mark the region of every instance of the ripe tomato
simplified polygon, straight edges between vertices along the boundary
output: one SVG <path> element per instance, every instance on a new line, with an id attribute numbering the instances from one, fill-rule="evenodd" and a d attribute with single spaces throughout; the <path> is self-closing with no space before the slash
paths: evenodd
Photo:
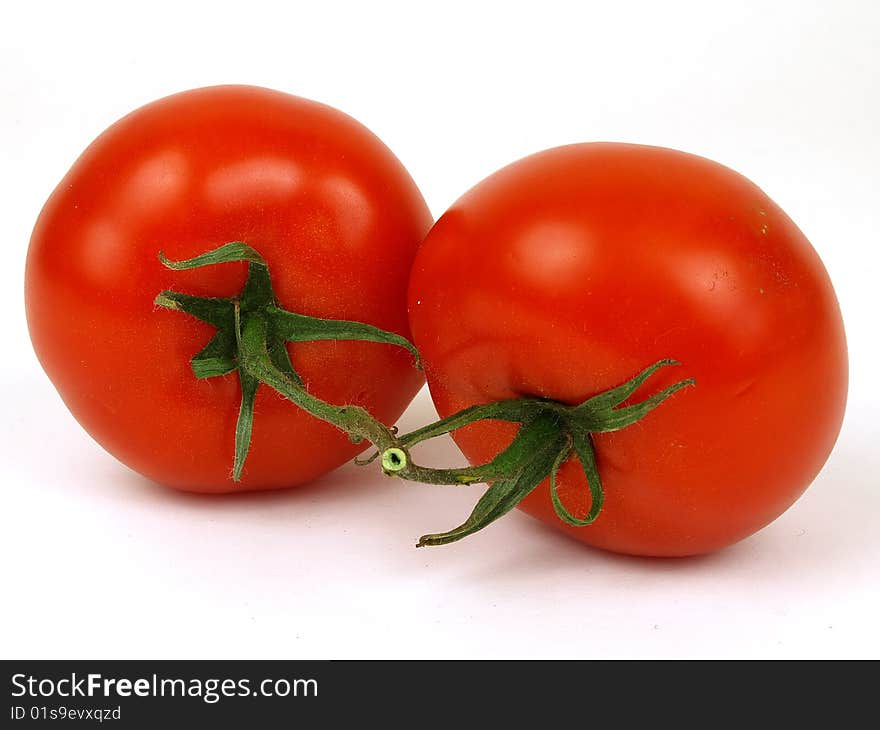
<path id="1" fill-rule="evenodd" d="M 235 375 L 197 381 L 188 361 L 213 335 L 212 326 L 153 305 L 161 290 L 174 289 L 201 296 L 232 296 L 240 292 L 246 276 L 246 263 L 232 263 L 190 271 L 170 271 L 156 258 L 160 249 L 172 259 L 185 259 L 230 241 L 242 241 L 256 248 L 268 262 L 279 305 L 304 315 L 366 322 L 407 336 L 406 283 L 416 249 L 432 221 L 422 196 L 402 165 L 382 142 L 356 121 L 331 107 L 266 89 L 238 85 L 188 91 L 146 105 L 114 124 L 87 148 L 49 198 L 35 226 L 27 259 L 26 300 L 30 333 L 39 359 L 73 415 L 102 446 L 128 466 L 155 481 L 184 490 L 214 492 L 289 487 L 317 477 L 349 459 L 366 445 L 354 446 L 344 434 L 262 387 L 257 394 L 252 443 L 241 484 L 230 479 L 240 388 Z M 393 423 L 423 381 L 406 350 L 365 342 L 330 341 L 289 344 L 290 357 L 310 392 L 331 403 L 360 403 L 380 419 Z"/>
<path id="2" fill-rule="evenodd" d="M 490 176 L 459 199 L 431 230 L 415 261 L 409 291 L 410 324 L 441 417 L 472 405 L 516 397 L 545 397 L 572 405 L 620 384 L 659 359 L 674 358 L 684 366 L 661 370 L 632 397 L 637 401 L 683 377 L 694 377 L 697 385 L 675 395 L 633 426 L 593 437 L 606 500 L 596 523 L 586 527 L 565 526 L 554 513 L 546 481 L 520 503 L 525 511 L 594 546 L 631 554 L 669 556 L 702 553 L 726 546 L 755 532 L 789 507 L 812 481 L 830 453 L 842 422 L 847 388 L 847 361 L 843 326 L 835 294 L 820 259 L 793 221 L 754 184 L 722 165 L 681 152 L 644 146 L 602 143 L 566 146 L 530 156 Z M 482 420 L 453 434 L 471 464 L 487 462 L 511 442 L 516 425 Z M 588 512 L 589 495 L 581 466 L 570 460 L 559 472 L 559 495 L 574 515 Z"/>

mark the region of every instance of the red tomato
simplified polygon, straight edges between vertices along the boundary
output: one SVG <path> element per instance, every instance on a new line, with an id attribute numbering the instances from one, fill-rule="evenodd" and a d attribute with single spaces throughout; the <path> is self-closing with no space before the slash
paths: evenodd
<path id="1" fill-rule="evenodd" d="M 621 383 L 661 358 L 678 359 L 684 366 L 660 371 L 634 394 L 635 402 L 684 377 L 696 377 L 696 385 L 677 394 L 632 427 L 595 436 L 598 465 L 607 497 L 602 512 L 591 527 L 568 527 L 555 515 L 545 481 L 520 504 L 525 511 L 589 544 L 624 553 L 664 556 L 704 553 L 739 541 L 773 520 L 801 495 L 827 459 L 840 429 L 847 391 L 847 356 L 840 311 L 827 273 L 811 245 L 787 215 L 750 181 L 720 164 L 674 150 L 623 144 L 581 144 L 552 149 L 521 160 L 492 175 L 459 199 L 431 230 L 415 262 L 409 292 L 410 326 L 423 358 L 433 399 L 442 417 L 475 404 L 514 397 L 537 396 L 574 404 Z M 487 462 L 510 442 L 516 425 L 483 420 L 453 434 L 471 463 Z M 588 512 L 589 496 L 580 465 L 570 460 L 560 471 L 560 497 L 575 516 Z"/>
<path id="2" fill-rule="evenodd" d="M 245 282 L 246 264 L 233 263 L 185 272 L 168 271 L 156 258 L 160 248 L 172 259 L 185 259 L 235 239 L 252 245 L 267 259 L 280 306 L 305 315 L 362 321 L 408 336 L 405 287 L 416 248 L 431 224 L 431 216 L 414 182 L 390 150 L 362 125 L 335 109 L 304 99 L 257 87 L 225 86 L 188 91 L 146 105 L 109 127 L 81 156 L 47 201 L 33 232 L 27 261 L 26 298 L 29 329 L 38 357 L 73 415 L 102 446 L 131 468 L 160 483 L 188 491 L 217 492 L 287 487 L 306 482 L 340 465 L 362 449 L 330 425 L 315 419 L 263 386 L 257 396 L 252 444 L 240 485 L 230 479 L 240 389 L 236 375 L 197 381 L 188 361 L 210 338 L 214 328 L 188 316 L 154 307 L 154 297 L 166 288 L 204 296 L 234 296 Z M 380 419 L 393 423 L 423 382 L 406 350 L 370 342 L 324 342 L 289 344 L 291 360 L 311 393 L 333 403 L 359 403 Z"/>

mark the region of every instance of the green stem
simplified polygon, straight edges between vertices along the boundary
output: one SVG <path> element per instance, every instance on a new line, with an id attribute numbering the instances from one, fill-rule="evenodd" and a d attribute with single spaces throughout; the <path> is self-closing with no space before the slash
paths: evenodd
<path id="1" fill-rule="evenodd" d="M 508 476 L 494 480 L 477 504 L 469 518 L 459 526 L 447 532 L 423 535 L 417 543 L 417 547 L 442 545 L 452 543 L 477 532 L 498 519 L 511 510 L 540 484 L 557 462 L 559 453 L 565 448 L 566 439 L 559 429 L 559 420 L 555 414 L 547 412 L 524 424 L 514 441 L 520 445 L 520 453 L 514 461 L 516 469 Z"/>
<path id="2" fill-rule="evenodd" d="M 159 258 L 166 267 L 176 270 L 184 270 L 225 263 L 244 262 L 248 263 L 248 277 L 239 296 L 230 298 L 200 297 L 172 291 L 161 291 L 154 300 L 158 306 L 186 313 L 214 326 L 217 330 L 212 339 L 190 360 L 195 377 L 208 379 L 238 371 L 242 395 L 235 435 L 234 481 L 241 480 L 251 439 L 256 391 L 262 383 L 271 387 L 315 417 L 328 422 L 348 434 L 355 444 L 367 439 L 383 452 L 399 446 L 394 433 L 358 405 L 332 405 L 309 393 L 290 360 L 286 343 L 321 340 L 359 340 L 405 348 L 413 355 L 416 366 L 420 365 L 416 348 L 402 336 L 365 323 L 342 320 L 321 319 L 287 311 L 279 307 L 276 301 L 267 264 L 257 251 L 242 242 L 232 242 L 185 261 L 171 261 L 160 252 Z M 406 451 L 400 450 L 402 457 L 397 463 L 390 457 L 387 471 L 392 472 L 400 465 L 407 465 Z"/>
<path id="3" fill-rule="evenodd" d="M 160 260 L 171 269 L 181 270 L 231 262 L 247 262 L 249 275 L 238 298 L 197 297 L 172 291 L 161 292 L 155 299 L 156 305 L 189 314 L 215 326 L 217 333 L 190 362 L 195 376 L 202 378 L 222 376 L 237 370 L 242 394 L 235 438 L 234 479 L 241 479 L 251 438 L 256 393 L 261 383 L 272 388 L 303 410 L 345 432 L 354 443 L 370 441 L 378 451 L 365 464 L 379 456 L 383 472 L 406 480 L 439 485 L 464 485 L 482 482 L 490 485 L 466 521 L 451 531 L 423 536 L 418 545 L 438 545 L 453 542 L 480 530 L 513 508 L 548 477 L 552 503 L 561 520 L 572 526 L 587 526 L 598 518 L 605 497 L 593 444 L 593 434 L 625 428 L 641 419 L 681 389 L 694 385 L 694 379 L 681 380 L 638 403 L 623 405 L 658 369 L 679 364 L 669 359 L 658 361 L 622 384 L 573 406 L 540 398 L 510 399 L 471 407 L 401 436 L 357 405 L 333 405 L 309 393 L 290 360 L 285 343 L 295 341 L 353 339 L 403 347 L 419 362 L 417 350 L 403 337 L 364 323 L 314 318 L 280 309 L 274 297 L 268 267 L 260 255 L 244 243 L 233 242 L 186 261 L 170 261 L 160 253 Z M 449 469 L 424 467 L 413 461 L 409 451 L 412 446 L 482 420 L 498 420 L 521 424 L 510 445 L 485 464 Z M 580 461 L 590 494 L 590 510 L 582 517 L 571 514 L 557 492 L 557 471 L 572 454 Z"/>
<path id="4" fill-rule="evenodd" d="M 295 404 L 312 415 L 335 426 L 347 434 L 356 443 L 366 439 L 381 449 L 394 448 L 398 442 L 391 430 L 373 417 L 363 408 L 351 405 L 339 406 L 328 403 L 311 394 L 272 363 L 267 347 L 267 322 L 259 315 L 247 317 L 242 325 L 239 367 L 256 380 L 271 387 Z"/>
<path id="5" fill-rule="evenodd" d="M 423 441 L 443 435 L 480 420 L 497 420 L 522 423 L 544 411 L 565 408 L 553 401 L 538 399 L 510 399 L 472 406 L 400 437 L 400 441 L 408 446 L 413 446 Z"/>
<path id="6" fill-rule="evenodd" d="M 559 518 L 570 526 L 585 527 L 599 518 L 605 496 L 594 449 L 593 434 L 622 429 L 640 420 L 678 391 L 696 383 L 692 378 L 680 381 L 636 404 L 622 405 L 658 369 L 679 364 L 673 360 L 661 360 L 619 386 L 572 406 L 544 399 L 514 399 L 473 406 L 398 438 L 399 447 L 406 448 L 482 420 L 500 420 L 521 423 L 520 429 L 510 445 L 488 463 L 456 469 L 434 469 L 417 466 L 409 457 L 408 467 L 395 472 L 398 477 L 433 484 L 466 484 L 485 482 L 491 485 L 466 522 L 451 531 L 424 536 L 418 545 L 438 545 L 456 541 L 481 529 L 497 519 L 522 499 L 544 480 L 549 478 L 551 501 Z M 573 515 L 564 504 L 558 492 L 556 475 L 561 466 L 572 454 L 576 455 L 584 474 L 590 495 L 590 508 L 585 516 Z"/>

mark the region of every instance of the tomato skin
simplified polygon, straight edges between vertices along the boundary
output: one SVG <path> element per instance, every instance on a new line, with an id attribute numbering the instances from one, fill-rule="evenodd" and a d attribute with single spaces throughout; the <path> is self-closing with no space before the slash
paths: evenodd
<path id="1" fill-rule="evenodd" d="M 422 196 L 401 163 L 379 139 L 349 116 L 316 102 L 257 87 L 221 86 L 183 92 L 143 106 L 111 126 L 87 148 L 46 202 L 32 235 L 26 267 L 26 309 L 36 354 L 73 415 L 104 448 L 134 470 L 161 484 L 189 491 L 220 492 L 288 487 L 306 482 L 342 464 L 363 449 L 333 427 L 315 419 L 264 386 L 257 394 L 252 444 L 241 483 L 231 481 L 234 435 L 240 392 L 237 375 L 197 381 L 188 361 L 211 338 L 213 328 L 190 317 L 153 306 L 154 297 L 165 288 L 203 296 L 233 296 L 242 289 L 247 265 L 235 263 L 176 273 L 163 267 L 157 257 L 160 249 L 172 259 L 185 259 L 235 239 L 249 243 L 267 259 L 280 306 L 306 315 L 366 322 L 408 337 L 406 287 L 413 256 L 432 220 Z M 289 345 L 292 361 L 312 394 L 331 402 L 361 404 L 383 421 L 394 422 L 424 381 L 406 350 L 365 342 L 309 342 Z"/>
<path id="2" fill-rule="evenodd" d="M 588 527 L 567 527 L 554 513 L 546 481 L 520 504 L 526 512 L 586 543 L 617 552 L 653 556 L 680 556 L 709 552 L 741 540 L 775 519 L 803 493 L 827 459 L 841 427 L 847 391 L 847 354 L 841 314 L 828 275 L 811 245 L 787 215 L 750 181 L 722 165 L 678 151 L 636 145 L 597 143 L 560 147 L 525 158 L 495 173 L 465 194 L 435 224 L 416 257 L 409 289 L 410 324 L 424 361 L 431 394 L 441 417 L 475 404 L 519 396 L 541 396 L 573 404 L 627 380 L 644 367 L 663 358 L 677 358 L 683 366 L 661 370 L 633 396 L 637 401 L 680 379 L 695 376 L 696 386 L 679 392 L 639 422 L 623 430 L 593 437 L 607 500 L 596 522 Z M 517 426 L 483 420 L 453 434 L 471 464 L 484 463 L 509 444 Z M 570 460 L 560 471 L 560 496 L 572 512 L 583 516 L 590 499 L 580 465 Z"/>

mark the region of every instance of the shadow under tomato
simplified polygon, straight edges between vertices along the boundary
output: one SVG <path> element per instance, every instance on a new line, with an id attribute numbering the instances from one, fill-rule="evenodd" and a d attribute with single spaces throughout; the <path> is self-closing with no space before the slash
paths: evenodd
<path id="1" fill-rule="evenodd" d="M 556 572 L 570 576 L 579 572 L 589 573 L 598 568 L 634 573 L 649 571 L 655 573 L 692 573 L 707 570 L 715 570 L 724 563 L 733 560 L 734 556 L 725 551 L 710 554 L 675 558 L 634 556 L 609 552 L 580 542 L 524 514 L 517 513 L 504 519 L 515 521 L 516 537 L 516 550 L 482 550 L 485 561 L 479 569 L 470 574 L 471 581 L 499 580 L 516 575 L 522 578 L 530 574 L 541 575 Z"/>
<path id="2" fill-rule="evenodd" d="M 221 511 L 272 508 L 303 501 L 332 503 L 345 501 L 369 499 L 370 487 L 380 486 L 384 476 L 372 469 L 351 464 L 345 465 L 308 483 L 284 489 L 233 492 L 218 494 L 188 492 L 167 488 L 140 475 L 120 465 L 115 465 L 118 472 L 107 489 L 126 491 L 126 499 L 133 499 L 147 503 L 167 504 L 210 511 L 217 510 Z"/>
<path id="3" fill-rule="evenodd" d="M 826 589 L 835 583 L 837 574 L 858 574 L 858 565 L 880 561 L 880 533 L 877 529 L 877 516 L 880 512 L 880 492 L 874 483 L 880 466 L 880 458 L 870 450 L 858 449 L 838 449 L 830 462 L 801 499 L 774 522 L 742 541 L 710 554 L 673 558 L 640 557 L 612 553 L 581 543 L 543 523 L 517 512 L 503 518 L 509 522 L 503 527 L 490 526 L 482 536 L 471 537 L 471 548 L 479 550 L 481 560 L 467 574 L 469 583 L 494 582 L 554 572 L 567 578 L 583 573 L 587 576 L 599 572 L 690 578 L 709 575 L 736 580 L 746 577 L 758 583 L 777 580 L 786 583 L 805 583 L 804 588 Z M 500 534 L 489 535 L 494 527 Z"/>

